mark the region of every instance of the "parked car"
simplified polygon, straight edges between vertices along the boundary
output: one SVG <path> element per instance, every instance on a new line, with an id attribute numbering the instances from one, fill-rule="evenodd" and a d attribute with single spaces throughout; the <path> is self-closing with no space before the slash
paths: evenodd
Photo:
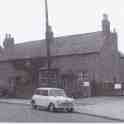
<path id="1" fill-rule="evenodd" d="M 48 109 L 48 110 L 53 112 L 53 111 L 61 109 L 62 110 L 64 110 L 68 112 L 73 112 L 74 110 L 74 99 L 72 98 L 67 97 L 67 96 L 64 90 L 63 89 L 55 88 L 37 88 L 35 91 L 33 97 L 32 95 L 31 104 L 34 109 L 35 109 L 39 107 L 44 107 Z"/>

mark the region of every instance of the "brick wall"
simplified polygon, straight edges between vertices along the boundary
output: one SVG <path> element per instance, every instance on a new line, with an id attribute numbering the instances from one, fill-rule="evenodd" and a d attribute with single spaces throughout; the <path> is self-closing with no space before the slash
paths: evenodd
<path id="1" fill-rule="evenodd" d="M 96 96 L 119 96 L 124 95 L 123 92 L 124 94 L 124 83 L 122 83 L 122 88 L 120 89 L 115 89 L 114 85 L 116 85 L 112 82 L 97 82 L 96 84 L 95 82 Z"/>
<path id="2" fill-rule="evenodd" d="M 1 62 L 0 65 L 0 80 L 3 80 L 5 84 L 6 87 L 10 86 L 9 85 L 9 78 L 10 78 L 16 75 L 16 71 L 13 66 L 10 62 Z M 0 83 L 1 83 L 1 82 L 0 81 Z"/>
<path id="3" fill-rule="evenodd" d="M 120 81 L 123 82 L 124 82 L 124 57 L 122 58 L 120 58 L 120 64 L 119 68 L 120 72 Z"/>
<path id="4" fill-rule="evenodd" d="M 62 74 L 66 73 L 70 71 L 74 72 L 76 74 L 82 71 L 87 71 L 88 73 L 88 75 L 89 79 L 87 80 L 92 80 L 94 72 L 95 73 L 97 73 L 97 65 L 98 55 L 97 53 L 93 53 L 95 54 L 77 55 L 67 56 L 57 57 L 53 59 L 52 63 L 52 67 L 54 68 L 58 68 Z"/>
<path id="5" fill-rule="evenodd" d="M 78 72 L 79 73 L 83 71 L 87 71 L 88 73 L 88 79 L 87 79 L 90 83 L 93 79 L 95 74 L 96 75 L 98 76 L 97 69 L 98 71 L 97 65 L 98 65 L 97 61 L 98 63 L 98 58 L 99 54 L 95 53 L 95 54 L 79 55 L 65 56 L 54 58 L 52 62 L 52 67 L 54 68 L 58 68 L 60 72 L 60 75 L 66 74 L 66 73 L 70 72 L 70 71 L 74 73 L 75 76 L 78 76 Z M 69 78 L 71 79 L 66 81 L 67 85 L 65 85 L 64 89 L 66 90 L 67 94 L 71 96 L 73 93 L 73 96 L 78 97 L 86 97 L 91 96 L 91 87 L 85 87 L 81 86 L 79 82 L 78 83 L 78 79 L 70 80 L 73 78 Z M 72 87 L 66 86 L 70 84 L 70 85 Z"/>

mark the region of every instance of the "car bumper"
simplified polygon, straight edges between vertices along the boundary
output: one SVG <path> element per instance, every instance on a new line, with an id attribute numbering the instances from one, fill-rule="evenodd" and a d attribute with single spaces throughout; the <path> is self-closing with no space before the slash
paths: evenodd
<path id="1" fill-rule="evenodd" d="M 72 106 L 62 106 L 64 107 L 59 107 L 55 108 L 55 110 L 60 111 L 69 112 L 73 112 L 74 111 L 74 107 Z"/>
<path id="2" fill-rule="evenodd" d="M 69 109 L 74 108 L 74 105 L 72 104 L 66 104 L 62 105 L 64 104 L 60 104 L 55 107 L 58 109 Z"/>

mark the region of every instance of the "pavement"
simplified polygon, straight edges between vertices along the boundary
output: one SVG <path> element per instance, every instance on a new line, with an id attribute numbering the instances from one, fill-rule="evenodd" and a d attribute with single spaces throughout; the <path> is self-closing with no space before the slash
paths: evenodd
<path id="1" fill-rule="evenodd" d="M 75 112 L 88 115 L 93 116 L 104 118 L 110 119 L 112 120 L 123 121 L 124 123 L 124 96 L 119 96 L 115 97 L 113 96 L 111 97 L 93 97 L 77 99 L 75 101 Z M 7 98 L 5 99 L 1 98 L 0 101 L 0 103 L 16 104 L 25 105 L 30 105 L 30 100 L 28 99 L 17 99 Z"/>
<path id="2" fill-rule="evenodd" d="M 116 96 L 118 97 L 113 96 L 111 97 L 94 97 L 79 99 L 76 100 L 76 111 L 81 113 L 93 116 L 97 116 L 98 117 L 110 119 L 124 122 L 124 96 Z"/>
<path id="3" fill-rule="evenodd" d="M 3 99 L 5 98 L 0 98 L 0 103 L 16 104 L 25 105 L 30 105 L 30 100 L 28 99 L 17 99 L 11 98 L 7 98 Z"/>

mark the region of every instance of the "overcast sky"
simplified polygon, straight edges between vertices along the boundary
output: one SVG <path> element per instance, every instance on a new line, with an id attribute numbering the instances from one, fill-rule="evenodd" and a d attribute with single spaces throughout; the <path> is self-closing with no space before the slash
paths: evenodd
<path id="1" fill-rule="evenodd" d="M 101 23 L 102 15 L 103 13 L 107 13 L 109 15 L 109 19 L 111 23 L 111 29 L 112 31 L 114 27 L 118 33 L 118 41 L 119 49 L 124 52 L 124 4 L 123 0 L 48 0 L 49 14 L 49 19 L 50 23 L 52 26 L 54 33 L 55 36 L 60 36 L 74 34 L 78 34 L 90 32 L 93 32 L 101 30 Z M 14 38 L 16 43 L 25 42 L 29 42 L 29 41 L 42 39 L 44 38 L 45 28 L 44 21 L 45 23 L 44 14 L 44 0 L 0 0 L 0 34 L 1 36 L 0 41 L 2 45 L 2 43 L 5 33 L 11 33 Z"/>

